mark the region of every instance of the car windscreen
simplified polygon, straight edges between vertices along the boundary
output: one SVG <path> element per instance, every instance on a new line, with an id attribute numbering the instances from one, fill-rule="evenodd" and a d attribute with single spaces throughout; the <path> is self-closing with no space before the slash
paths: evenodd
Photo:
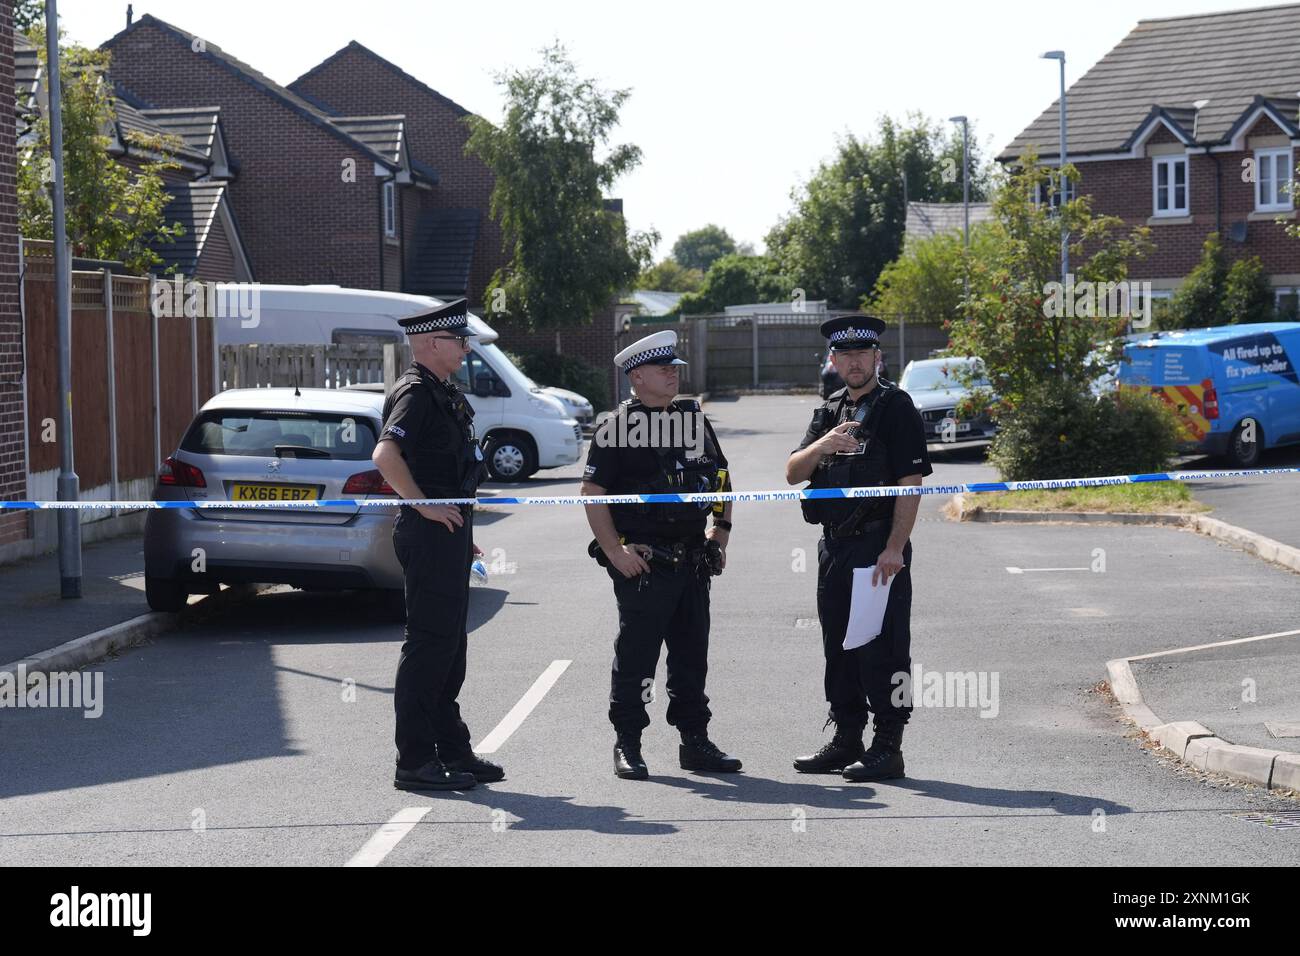
<path id="1" fill-rule="evenodd" d="M 181 449 L 192 453 L 261 457 L 327 458 L 337 460 L 370 460 L 377 439 L 372 424 L 368 417 L 321 412 L 224 409 L 207 411 L 197 418 L 182 443 Z"/>
<path id="2" fill-rule="evenodd" d="M 969 382 L 965 381 L 965 373 L 972 368 L 969 363 L 953 363 L 945 365 L 914 366 L 906 371 L 901 387 L 908 391 L 971 387 L 987 387 L 989 383 L 983 376 Z"/>

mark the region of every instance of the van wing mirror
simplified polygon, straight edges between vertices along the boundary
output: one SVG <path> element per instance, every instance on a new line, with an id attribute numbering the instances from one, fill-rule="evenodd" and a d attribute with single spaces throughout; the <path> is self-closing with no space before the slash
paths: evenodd
<path id="1" fill-rule="evenodd" d="M 477 397 L 483 398 L 490 397 L 494 394 L 494 376 L 486 372 L 482 372 L 475 376 L 473 390 L 473 394 Z"/>

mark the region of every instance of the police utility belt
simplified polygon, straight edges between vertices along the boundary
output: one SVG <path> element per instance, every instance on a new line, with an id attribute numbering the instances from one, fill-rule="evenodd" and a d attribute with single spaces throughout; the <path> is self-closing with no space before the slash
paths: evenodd
<path id="1" fill-rule="evenodd" d="M 694 571 L 702 580 L 722 573 L 721 547 L 715 540 L 708 540 L 701 544 L 683 540 L 655 539 L 640 535 L 641 540 L 630 540 L 625 536 L 620 536 L 619 543 L 639 545 L 648 552 L 641 554 L 652 569 L 672 573 L 688 570 Z M 611 565 L 599 543 L 593 539 L 588 545 L 588 554 L 602 567 L 608 569 Z"/>
<path id="2" fill-rule="evenodd" d="M 815 412 L 815 422 L 819 437 L 846 420 L 854 420 L 858 423 L 855 435 L 860 441 L 854 452 L 832 455 L 818 464 L 807 488 L 877 487 L 892 483 L 885 447 L 876 437 L 885 410 L 898 394 L 898 387 L 881 382 L 877 396 L 871 404 L 860 403 L 851 419 L 844 416 L 849 396 L 845 388 L 836 401 L 828 401 Z M 819 499 L 801 499 L 800 504 L 804 520 L 811 524 L 820 524 L 827 539 L 852 538 L 885 530 L 892 526 L 892 501 L 886 498 L 846 499 Z"/>

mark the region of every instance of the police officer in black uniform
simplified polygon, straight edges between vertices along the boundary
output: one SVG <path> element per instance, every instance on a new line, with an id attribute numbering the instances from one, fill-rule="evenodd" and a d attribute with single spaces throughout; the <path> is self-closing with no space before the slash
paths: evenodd
<path id="1" fill-rule="evenodd" d="M 504 769 L 472 753 L 468 728 L 460 716 L 457 698 L 465 677 L 470 566 L 476 551 L 472 537 L 472 505 L 402 505 L 394 526 L 394 547 L 405 574 L 406 630 L 395 682 L 397 767 L 393 785 L 402 790 L 461 790 L 504 778 Z M 465 299 L 459 299 L 399 321 L 408 336 L 414 360 L 387 397 L 383 412 L 383 427 L 372 458 L 388 484 L 404 499 L 473 497 L 486 472 L 472 423 L 473 411 L 452 378 L 463 362 L 470 335 Z"/>
<path id="2" fill-rule="evenodd" d="M 805 773 L 840 773 L 849 781 L 891 780 L 905 775 L 900 739 L 911 712 L 910 683 L 911 535 L 920 500 L 919 496 L 802 500 L 805 519 L 824 527 L 819 549 L 817 597 L 825 657 L 825 692 L 836 729 L 833 739 L 815 753 L 795 759 L 794 768 Z M 828 320 L 820 328 L 830 344 L 833 364 L 846 384 L 817 409 L 804 438 L 788 461 L 786 476 L 791 485 L 808 480 L 813 488 L 919 485 L 931 472 L 922 419 L 906 392 L 878 379 L 879 338 L 886 324 L 876 317 L 859 315 Z M 892 581 L 880 636 L 853 650 L 843 650 L 849 620 L 854 569 L 874 566 L 873 585 Z M 862 737 L 870 714 L 874 714 L 874 736 L 870 749 L 864 750 Z"/>
<path id="3" fill-rule="evenodd" d="M 661 644 L 667 644 L 667 722 L 680 732 L 679 764 L 684 770 L 733 772 L 741 770 L 741 761 L 724 753 L 708 737 L 707 726 L 711 716 L 705 691 L 710 620 L 709 599 L 710 577 L 722 571 L 731 525 L 731 503 L 716 505 L 706 502 L 586 506 L 588 520 L 595 537 L 588 551 L 605 567 L 612 581 L 620 620 L 611 679 L 609 718 L 617 733 L 613 761 L 618 778 L 646 780 L 649 772 L 641 752 L 641 733 L 650 721 L 647 713 Z M 623 494 L 673 494 L 728 490 L 727 465 L 714 432 L 696 401 L 677 400 L 678 366 L 687 364 L 676 356 L 676 332 L 665 331 L 643 338 L 616 355 L 615 364 L 628 376 L 637 398 L 622 403 L 593 436 L 581 490 L 584 495 Z"/>

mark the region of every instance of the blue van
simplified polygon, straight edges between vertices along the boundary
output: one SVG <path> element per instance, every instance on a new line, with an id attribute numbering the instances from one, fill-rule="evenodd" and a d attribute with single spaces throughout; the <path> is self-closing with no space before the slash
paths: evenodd
<path id="1" fill-rule="evenodd" d="M 1235 467 L 1254 468 L 1264 449 L 1300 442 L 1300 382 L 1297 378 L 1297 363 L 1300 359 L 1300 322 L 1224 326 L 1156 333 L 1143 340 L 1125 344 L 1118 377 L 1120 389 L 1148 389 L 1176 410 L 1181 422 L 1181 450 L 1225 456 Z"/>

